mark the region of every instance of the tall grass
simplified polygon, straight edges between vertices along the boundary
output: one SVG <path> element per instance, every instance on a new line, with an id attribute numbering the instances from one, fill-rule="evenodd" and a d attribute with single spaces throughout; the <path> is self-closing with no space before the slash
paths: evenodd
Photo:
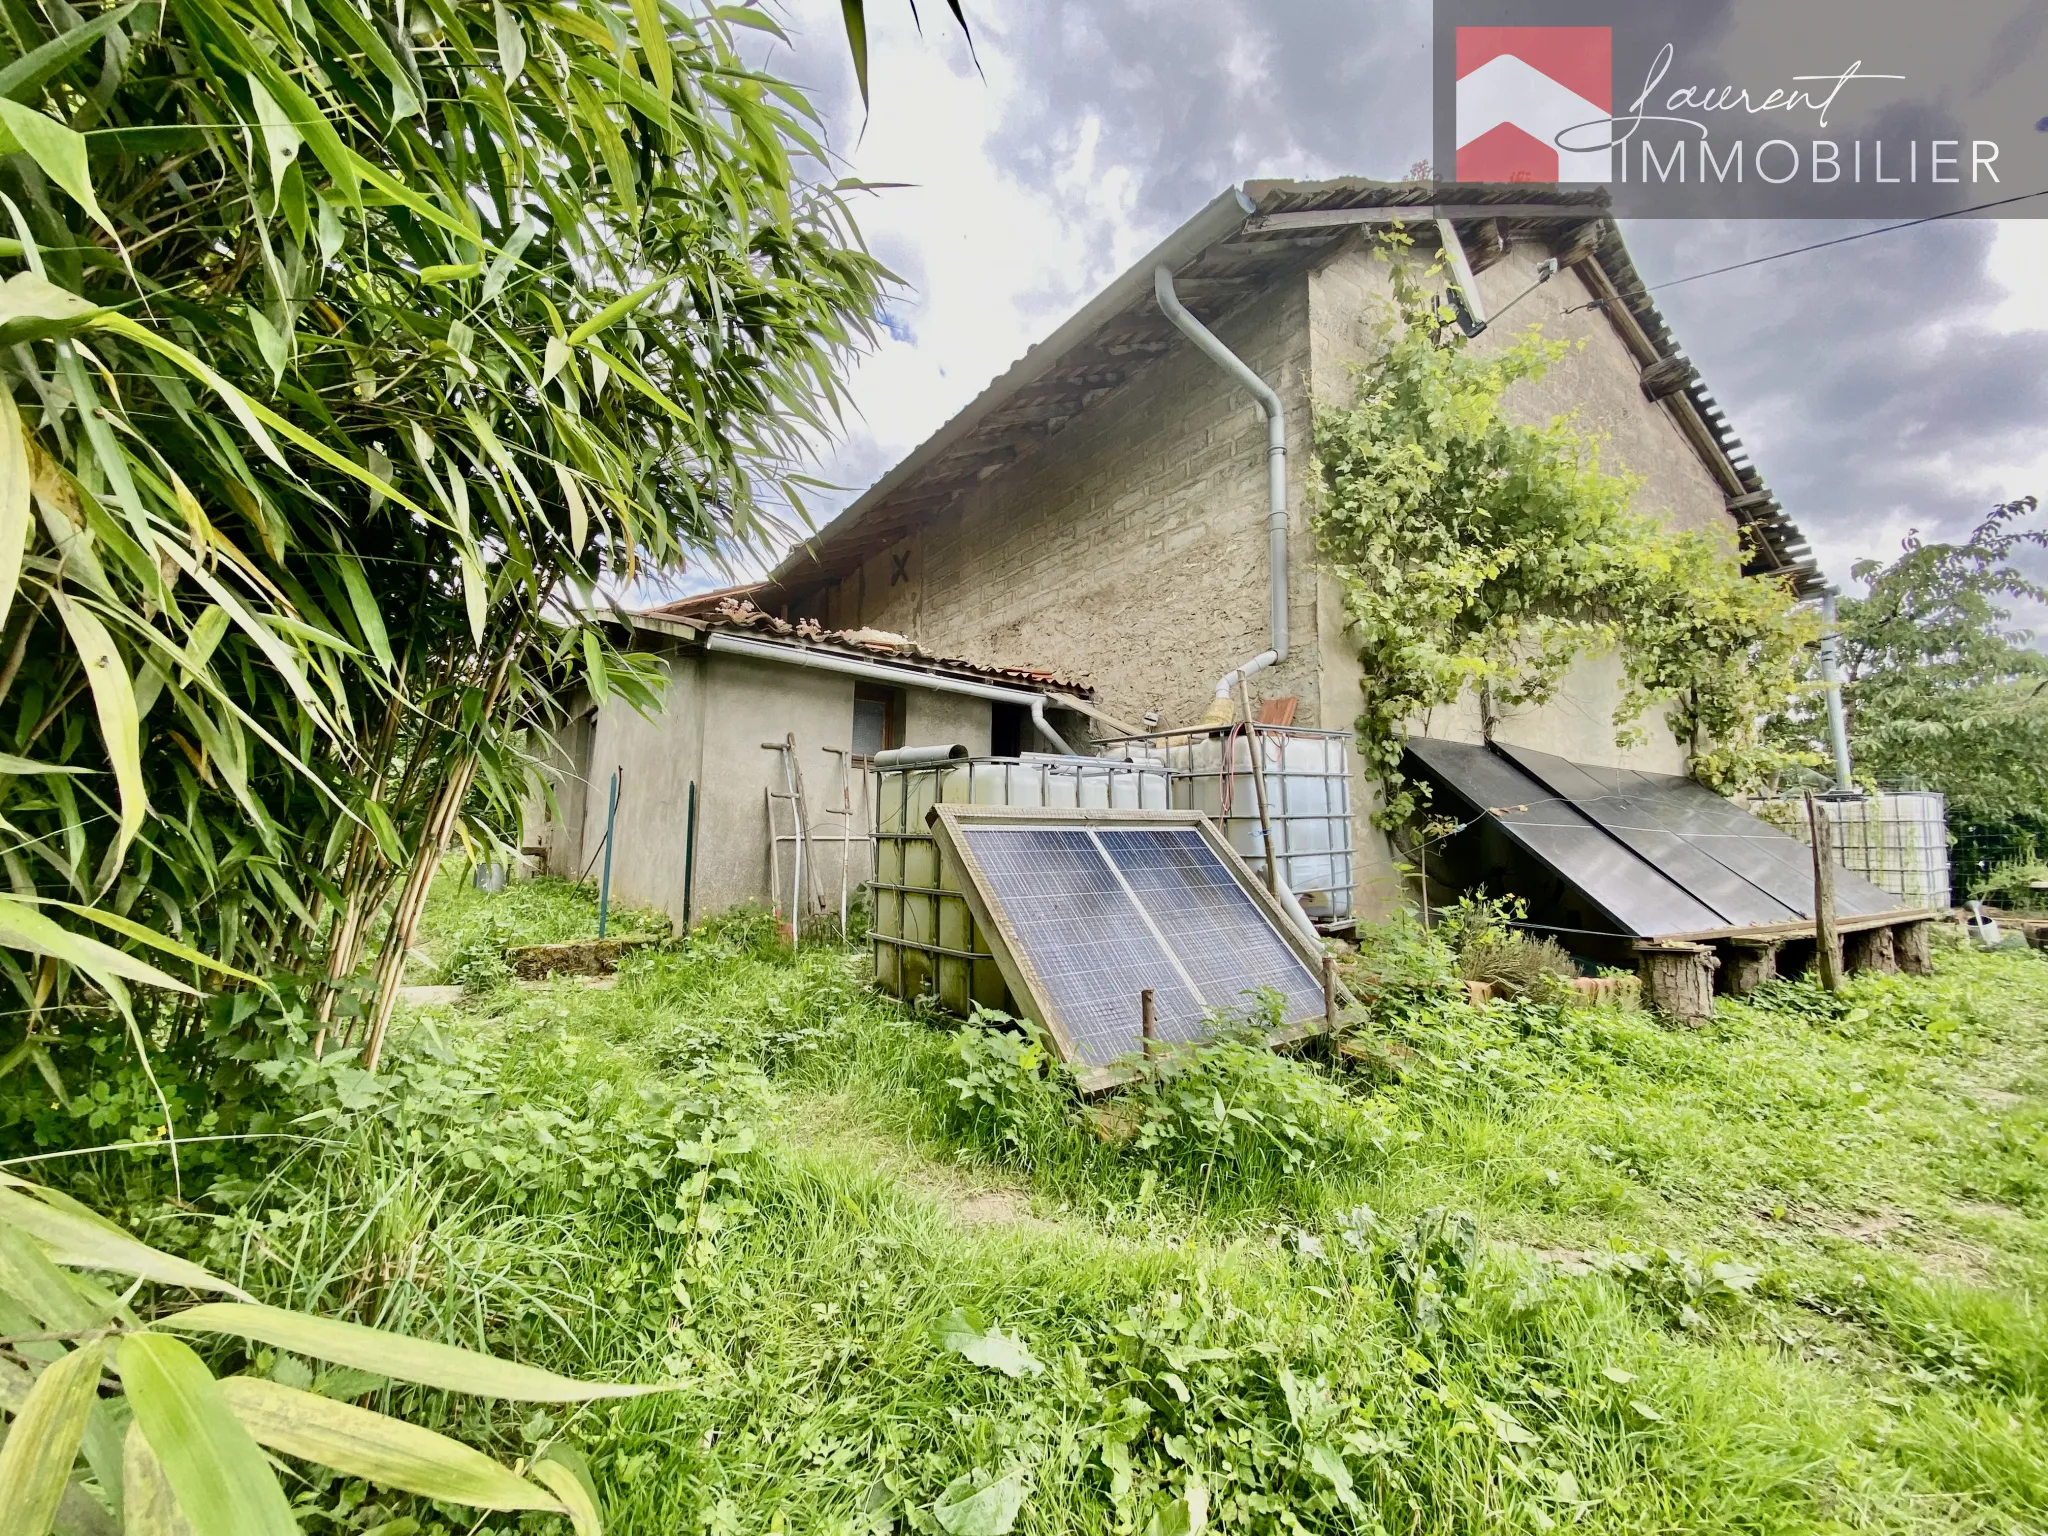
<path id="1" fill-rule="evenodd" d="M 2048 1519 L 2048 1337 L 2035 1300 L 2048 1264 L 2048 969 L 2037 956 L 1944 954 L 1933 980 L 1858 980 L 1841 999 L 1785 984 L 1681 1034 L 1635 1012 L 1397 998 L 1378 1026 L 1405 1076 L 1377 1082 L 1233 1041 L 1161 1066 L 1106 1122 L 1077 1106 L 1028 1040 L 1000 1026 L 917 1017 L 866 989 L 862 957 L 820 947 L 792 957 L 765 922 L 737 920 L 629 962 L 614 987 L 501 988 L 470 1007 L 412 1014 L 392 1073 L 374 1082 L 332 1061 L 281 1084 L 306 1144 L 269 1144 L 190 1207 L 157 1201 L 152 1226 L 266 1295 L 588 1373 L 684 1382 L 680 1392 L 582 1412 L 482 1412 L 466 1402 L 409 1393 L 404 1406 L 515 1456 L 564 1437 L 586 1451 L 615 1531 L 939 1532 L 942 1495 L 1020 1478 L 1019 1531 L 1167 1534 L 1197 1506 L 1230 1531 L 2038 1531 Z M 309 1530 L 361 1531 L 438 1512 L 336 1483 L 304 1488 Z M 958 1313 L 1021 1344 L 1035 1369 L 990 1370 L 945 1341 Z M 150 1179 L 121 1153 L 132 1210 Z M 110 1188 L 114 1157 L 72 1170 Z M 1002 1192 L 993 1220 L 969 1195 Z"/>

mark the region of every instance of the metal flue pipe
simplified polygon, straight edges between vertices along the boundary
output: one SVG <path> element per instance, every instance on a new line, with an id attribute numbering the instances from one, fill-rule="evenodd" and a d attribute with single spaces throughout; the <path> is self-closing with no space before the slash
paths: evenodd
<path id="1" fill-rule="evenodd" d="M 1839 667 L 1839 638 L 1836 620 L 1836 597 L 1832 589 L 1822 596 L 1821 612 L 1824 628 L 1820 651 L 1820 659 L 1836 780 L 1834 793 L 1840 795 L 1856 795 L 1848 741 Z"/>

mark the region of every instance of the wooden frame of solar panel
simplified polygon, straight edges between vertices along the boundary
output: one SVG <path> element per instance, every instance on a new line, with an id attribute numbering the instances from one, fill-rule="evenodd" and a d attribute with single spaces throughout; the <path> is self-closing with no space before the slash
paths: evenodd
<path id="1" fill-rule="evenodd" d="M 1319 950 L 1203 813 L 1188 810 L 1049 810 L 1029 807 L 935 805 L 927 819 L 1019 1008 L 1044 1030 L 1086 1094 L 1128 1082 L 1140 1047 L 1140 988 L 1152 984 L 1165 1046 L 1201 1037 L 1197 1026 L 1212 1007 L 1227 1009 L 1239 1000 L 1216 995 L 1224 983 L 1208 963 L 1221 957 L 1185 956 L 1158 925 L 1227 915 L 1239 920 L 1253 986 L 1263 978 L 1288 998 L 1282 1027 L 1267 1036 L 1280 1045 L 1326 1029 Z M 1074 910 L 1027 915 L 1012 909 L 1018 892 L 1002 882 L 1026 873 L 1023 859 L 1079 851 L 1078 834 L 1086 835 L 1110 880 L 1093 890 L 1041 890 L 1034 895 L 1046 908 L 1070 900 Z M 1086 964 L 1048 975 L 1036 951 L 1047 944 L 1092 956 L 1101 972 L 1120 970 L 1128 995 L 1128 1048 L 1104 1057 L 1105 1042 L 1125 1037 L 1122 1031 L 1105 1031 L 1098 986 L 1097 1007 L 1075 1006 L 1077 969 L 1086 975 Z M 1102 932 L 1101 917 L 1135 917 L 1138 936 L 1124 942 L 1142 954 L 1148 941 L 1158 956 L 1148 974 L 1114 958 L 1115 934 Z M 1140 895 L 1170 897 L 1171 886 L 1130 884 L 1131 875 L 1187 875 L 1206 912 L 1182 899 L 1178 911 L 1154 911 Z M 1048 845 L 977 847 L 977 832 L 1066 834 Z M 1149 833 L 1179 868 L 1143 868 L 1130 834 Z M 1107 833 L 1136 867 L 1118 861 L 1100 839 Z M 1107 898 L 1110 912 L 1088 911 L 1093 898 Z M 991 865 L 989 851 L 1015 853 Z M 1254 929 L 1238 899 L 1262 922 Z"/>

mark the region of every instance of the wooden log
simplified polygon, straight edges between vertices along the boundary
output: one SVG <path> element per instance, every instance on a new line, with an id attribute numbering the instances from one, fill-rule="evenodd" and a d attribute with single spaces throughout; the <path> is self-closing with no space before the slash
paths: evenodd
<path id="1" fill-rule="evenodd" d="M 1718 961 L 1711 946 L 1687 942 L 1650 942 L 1636 945 L 1645 1006 L 1661 1016 L 1684 1027 L 1696 1027 L 1711 1018 L 1714 981 Z"/>
<path id="2" fill-rule="evenodd" d="M 1734 997 L 1747 996 L 1765 983 L 1777 978 L 1780 941 L 1764 939 L 1735 939 L 1726 945 L 1719 977 L 1720 989 Z"/>
<path id="3" fill-rule="evenodd" d="M 515 975 L 523 980 L 540 980 L 554 975 L 607 976 L 615 973 L 623 956 L 633 949 L 661 942 L 663 936 L 656 934 L 624 935 L 512 947 L 504 953 Z"/>
<path id="4" fill-rule="evenodd" d="M 1844 965 L 1847 972 L 1856 973 L 1865 971 L 1888 973 L 1898 970 L 1892 928 L 1880 927 L 1851 933 L 1843 937 Z"/>
<path id="5" fill-rule="evenodd" d="M 1898 970 L 1906 974 L 1925 975 L 1932 972 L 1931 941 L 1931 922 L 1924 920 L 1899 925 L 1892 930 L 1894 951 Z"/>

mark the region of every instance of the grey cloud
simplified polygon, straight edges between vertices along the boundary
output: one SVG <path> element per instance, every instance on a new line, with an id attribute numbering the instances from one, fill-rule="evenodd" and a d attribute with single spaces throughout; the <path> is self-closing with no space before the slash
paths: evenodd
<path id="1" fill-rule="evenodd" d="M 1802 526 L 1866 557 L 1890 558 L 1889 529 L 1903 522 L 1933 539 L 1964 536 L 1995 500 L 2048 491 L 2022 478 L 2042 454 L 2041 424 L 2048 419 L 2048 331 L 1997 331 L 1987 318 L 2004 294 L 1985 267 L 1996 229 L 1985 221 L 1955 221 L 1894 232 L 1657 292 L 1659 305 L 1754 453 L 1757 465 Z M 1835 223 L 1720 225 L 1639 222 L 1625 231 L 1638 265 L 1650 283 L 1847 233 Z M 2028 565 L 2048 580 L 2048 559 Z M 1845 583 L 1846 568 L 1828 575 Z"/>

